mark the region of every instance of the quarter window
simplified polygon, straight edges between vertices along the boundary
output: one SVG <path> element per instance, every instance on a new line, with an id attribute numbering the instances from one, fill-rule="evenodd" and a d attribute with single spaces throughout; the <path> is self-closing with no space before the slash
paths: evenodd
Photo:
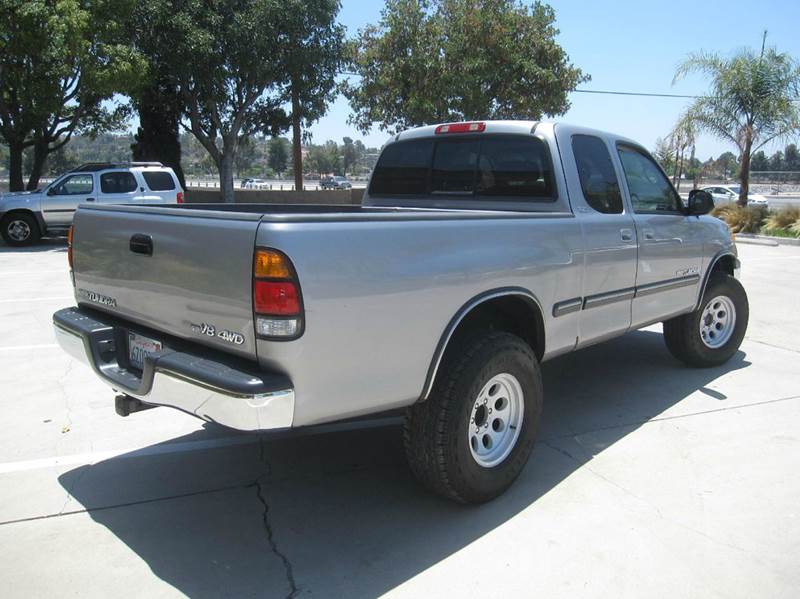
<path id="1" fill-rule="evenodd" d="M 114 172 L 103 173 L 100 177 L 101 192 L 109 194 L 126 193 L 134 192 L 137 189 L 138 185 L 134 176 L 130 172 L 122 171 Z"/>
<path id="2" fill-rule="evenodd" d="M 604 142 L 598 137 L 586 135 L 575 135 L 572 139 L 572 146 L 584 198 L 589 206 L 599 212 L 607 214 L 620 214 L 623 210 L 623 204 L 618 181 L 611 159 L 610 154 Z"/>
<path id="3" fill-rule="evenodd" d="M 651 158 L 641 151 L 627 146 L 619 146 L 618 150 L 627 182 L 633 208 L 635 212 L 680 212 L 682 207 L 680 198 L 669 181 Z"/>
<path id="4" fill-rule="evenodd" d="M 142 174 L 147 184 L 151 191 L 167 191 L 175 189 L 175 184 L 171 173 L 164 171 L 141 171 Z"/>

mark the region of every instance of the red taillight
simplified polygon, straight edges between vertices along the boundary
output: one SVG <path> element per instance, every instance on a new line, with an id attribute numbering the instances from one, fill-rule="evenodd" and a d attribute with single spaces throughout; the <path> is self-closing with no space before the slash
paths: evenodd
<path id="1" fill-rule="evenodd" d="M 184 193 L 183 191 L 179 191 L 178 193 L 177 191 L 176 202 L 178 204 L 182 204 L 184 201 Z"/>
<path id="2" fill-rule="evenodd" d="M 300 302 L 296 284 L 292 281 L 271 281 L 255 280 L 254 285 L 254 304 L 255 312 L 259 314 L 283 316 L 300 315 Z"/>
<path id="3" fill-rule="evenodd" d="M 483 132 L 487 125 L 483 122 L 463 122 L 461 123 L 450 123 L 437 126 L 435 130 L 435 134 L 458 133 Z"/>
<path id="4" fill-rule="evenodd" d="M 255 328 L 257 336 L 265 339 L 288 340 L 296 338 L 303 333 L 303 307 L 299 284 L 295 270 L 287 256 L 279 251 L 271 249 L 256 249 L 253 264 L 253 305 L 255 316 Z"/>
<path id="5" fill-rule="evenodd" d="M 67 237 L 67 251 L 68 263 L 71 271 L 73 268 L 73 233 L 74 227 L 70 226 L 68 230 Z"/>

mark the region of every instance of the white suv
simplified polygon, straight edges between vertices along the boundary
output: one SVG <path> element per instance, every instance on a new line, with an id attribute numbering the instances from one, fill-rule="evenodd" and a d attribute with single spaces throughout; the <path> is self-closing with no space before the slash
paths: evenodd
<path id="1" fill-rule="evenodd" d="M 158 204 L 183 203 L 184 192 L 173 170 L 158 162 L 132 162 L 128 163 L 88 163 L 58 178 L 43 189 L 26 192 L 7 193 L 0 196 L 0 233 L 7 244 L 16 246 L 29 245 L 37 242 L 42 235 L 64 233 L 72 223 L 74 212 L 82 203 L 103 204 Z"/>

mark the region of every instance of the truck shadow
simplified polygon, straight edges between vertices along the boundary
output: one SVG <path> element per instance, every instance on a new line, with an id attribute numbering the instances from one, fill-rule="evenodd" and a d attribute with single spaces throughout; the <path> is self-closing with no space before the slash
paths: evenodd
<path id="1" fill-rule="evenodd" d="M 723 403 L 726 397 L 708 386 L 724 373 L 749 366 L 741 350 L 726 366 L 701 371 L 683 367 L 666 353 L 660 332 L 643 331 L 551 361 L 543 366 L 546 392 L 545 415 L 539 441 L 531 460 L 515 485 L 502 497 L 484 506 L 459 506 L 430 495 L 416 484 L 404 463 L 400 428 L 388 426 L 322 434 L 296 433 L 283 438 L 242 436 L 232 445 L 189 451 L 123 456 L 68 471 L 58 479 L 76 501 L 142 559 L 156 576 L 191 598 L 246 595 L 287 596 L 294 586 L 304 595 L 374 597 L 387 592 L 478 539 L 526 509 L 597 454 L 698 390 Z M 220 432 L 209 427 L 158 446 L 208 440 Z M 591 435 L 591 443 L 580 443 L 580 452 L 569 447 L 583 435 Z"/>
<path id="2" fill-rule="evenodd" d="M 35 245 L 17 247 L 8 245 L 0 238 L 0 254 L 7 253 L 17 253 L 21 254 L 63 252 L 67 251 L 67 239 L 65 235 L 62 237 L 51 237 L 43 238 Z"/>

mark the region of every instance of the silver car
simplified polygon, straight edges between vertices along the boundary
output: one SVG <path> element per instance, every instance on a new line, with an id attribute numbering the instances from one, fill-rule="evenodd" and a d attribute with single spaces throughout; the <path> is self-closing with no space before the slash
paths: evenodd
<path id="1" fill-rule="evenodd" d="M 157 162 L 134 162 L 130 163 L 88 163 L 58 178 L 41 190 L 1 194 L 0 199 L 0 233 L 7 244 L 14 246 L 29 245 L 35 243 L 43 236 L 51 234 L 64 234 L 72 222 L 75 211 L 81 205 L 132 204 L 156 204 L 183 203 L 184 192 L 173 170 Z"/>

